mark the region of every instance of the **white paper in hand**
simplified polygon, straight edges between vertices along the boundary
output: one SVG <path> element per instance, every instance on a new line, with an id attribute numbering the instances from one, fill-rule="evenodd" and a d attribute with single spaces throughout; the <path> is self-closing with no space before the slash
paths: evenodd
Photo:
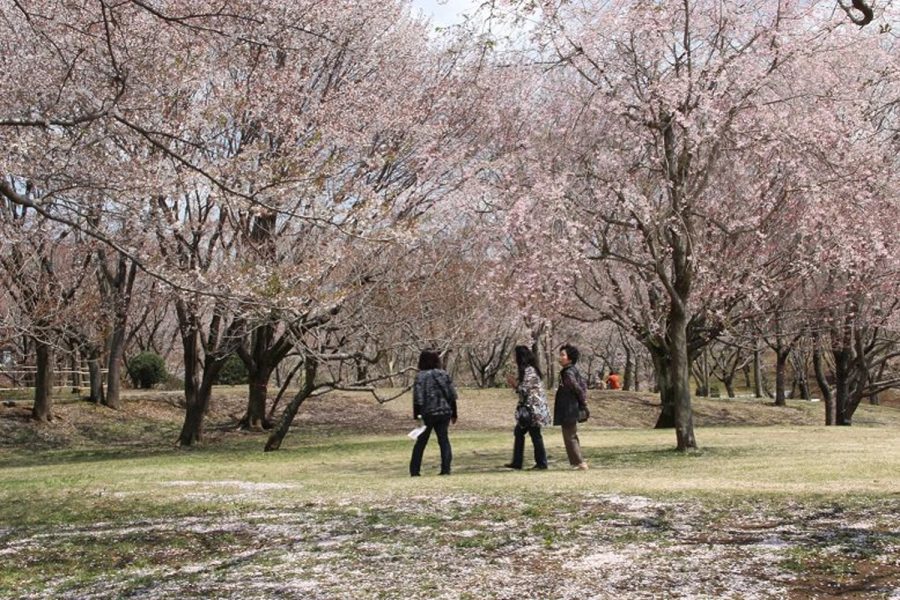
<path id="1" fill-rule="evenodd" d="M 425 431 L 426 427 L 425 425 L 421 425 L 411 430 L 407 435 L 412 439 L 416 439 Z"/>

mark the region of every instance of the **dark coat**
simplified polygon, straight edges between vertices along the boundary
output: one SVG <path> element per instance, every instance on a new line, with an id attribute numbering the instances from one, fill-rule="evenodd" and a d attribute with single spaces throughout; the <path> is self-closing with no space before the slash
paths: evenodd
<path id="1" fill-rule="evenodd" d="M 418 372 L 416 376 L 413 388 L 413 407 L 414 417 L 422 416 L 427 419 L 457 417 L 457 394 L 450 376 L 447 372 L 441 369 L 431 369 Z"/>
<path id="2" fill-rule="evenodd" d="M 570 425 L 578 422 L 579 408 L 586 408 L 586 382 L 578 370 L 574 365 L 569 365 L 560 372 L 559 383 L 555 396 L 553 425 Z"/>

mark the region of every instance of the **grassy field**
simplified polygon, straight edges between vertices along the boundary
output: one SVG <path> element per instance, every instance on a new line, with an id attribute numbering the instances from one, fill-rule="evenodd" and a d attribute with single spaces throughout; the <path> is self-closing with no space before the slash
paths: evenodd
<path id="1" fill-rule="evenodd" d="M 579 433 L 591 470 L 569 471 L 558 427 L 544 430 L 551 462 L 548 472 L 511 472 L 501 468 L 511 455 L 511 393 L 503 390 L 463 390 L 458 425 L 450 431 L 454 451 L 453 476 L 439 478 L 437 443 L 428 445 L 422 478 L 409 478 L 409 398 L 382 405 L 362 395 L 338 395 L 309 401 L 280 452 L 262 453 L 265 434 L 235 431 L 244 389 L 219 388 L 209 417 L 205 444 L 186 450 L 173 447 L 182 416 L 175 393 L 131 393 L 123 411 L 113 411 L 61 396 L 53 424 L 38 427 L 26 420 L 28 401 L 0 409 L 0 598 L 212 598 L 879 598 L 900 599 L 900 409 L 862 406 L 850 428 L 825 428 L 819 403 L 793 402 L 781 409 L 757 400 L 696 400 L 698 453 L 674 453 L 674 432 L 652 430 L 657 410 L 652 395 L 592 391 L 592 420 Z"/>

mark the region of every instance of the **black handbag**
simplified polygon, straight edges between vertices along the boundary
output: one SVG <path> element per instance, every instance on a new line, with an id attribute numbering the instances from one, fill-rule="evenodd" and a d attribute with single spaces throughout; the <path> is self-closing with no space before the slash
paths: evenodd
<path id="1" fill-rule="evenodd" d="M 577 421 L 580 423 L 584 423 L 589 419 L 590 413 L 587 407 L 579 407 L 578 417 Z"/>

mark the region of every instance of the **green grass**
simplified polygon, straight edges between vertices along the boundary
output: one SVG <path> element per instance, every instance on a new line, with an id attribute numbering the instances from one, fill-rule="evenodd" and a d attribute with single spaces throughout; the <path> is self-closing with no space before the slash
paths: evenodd
<path id="1" fill-rule="evenodd" d="M 174 447 L 181 412 L 166 399 L 140 396 L 119 412 L 76 402 L 60 404 L 61 421 L 43 427 L 8 419 L 0 450 L 0 544 L 10 548 L 0 575 L 0 599 L 24 594 L 77 597 L 90 589 L 101 598 L 143 593 L 166 585 L 227 598 L 227 573 L 244 572 L 289 586 L 293 580 L 281 573 L 333 572 L 339 580 L 374 577 L 372 598 L 399 584 L 408 596 L 424 589 L 446 589 L 453 576 L 443 565 L 445 552 L 474 573 L 476 583 L 454 587 L 459 597 L 494 597 L 490 582 L 509 560 L 570 560 L 572 550 L 652 557 L 663 567 L 682 553 L 712 548 L 735 568 L 747 562 L 745 547 L 762 544 L 775 532 L 788 545 L 775 557 L 762 553 L 758 568 L 793 574 L 796 589 L 876 589 L 865 577 L 900 588 L 900 567 L 892 558 L 900 547 L 900 419 L 896 408 L 861 407 L 857 426 L 837 428 L 818 425 L 820 406 L 798 403 L 781 410 L 757 401 L 698 400 L 697 452 L 674 452 L 674 431 L 622 425 L 653 420 L 652 397 L 593 394 L 592 422 L 578 431 L 590 471 L 569 471 L 558 427 L 543 432 L 551 459 L 548 472 L 504 470 L 512 450 L 509 392 L 463 390 L 460 423 L 451 429 L 454 456 L 452 477 L 438 477 L 438 451 L 435 439 L 427 447 L 422 478 L 409 478 L 408 401 L 381 406 L 365 400 L 338 397 L 309 405 L 279 452 L 262 453 L 265 434 L 231 432 L 225 424 L 234 406 L 225 404 L 210 416 L 208 441 L 188 450 Z M 424 556 L 429 565 L 414 588 L 403 588 L 388 571 L 418 569 Z M 553 584 L 534 583 L 533 594 L 555 598 L 564 592 Z M 321 597 L 339 597 L 341 588 L 321 575 Z M 239 401 L 241 390 L 227 389 L 218 402 Z M 207 565 L 202 572 L 181 572 L 184 564 Z M 710 565 L 710 581 L 728 569 Z M 757 578 L 767 582 L 772 573 L 761 571 Z"/>
<path id="2" fill-rule="evenodd" d="M 0 516 L 0 525 L 91 522 L 112 517 L 156 516 L 222 509 L 218 501 L 206 502 L 202 495 L 247 497 L 243 502 L 257 503 L 252 494 L 240 494 L 240 483 L 258 484 L 265 489 L 261 502 L 281 505 L 295 502 L 348 499 L 361 495 L 371 499 L 416 493 L 454 493 L 528 496 L 541 493 L 588 492 L 649 495 L 656 497 L 740 497 L 744 496 L 837 497 L 885 497 L 899 493 L 900 447 L 896 430 L 880 428 L 802 428 L 762 427 L 706 428 L 697 432 L 704 443 L 699 452 L 683 454 L 672 451 L 672 432 L 649 430 L 610 430 L 587 427 L 579 435 L 592 470 L 582 473 L 568 471 L 558 429 L 547 429 L 545 435 L 552 462 L 548 472 L 510 472 L 501 468 L 511 452 L 511 436 L 496 432 L 453 432 L 454 474 L 451 478 L 433 478 L 438 464 L 436 443 L 427 448 L 423 477 L 414 481 L 406 472 L 412 442 L 392 436 L 350 436 L 297 440 L 276 453 L 261 453 L 256 436 L 230 445 L 185 450 L 163 449 L 140 453 L 121 450 L 59 450 L 30 455 L 8 450 L 0 452 L 0 501 L 6 508 Z M 198 499 L 184 498 L 192 490 Z"/>

